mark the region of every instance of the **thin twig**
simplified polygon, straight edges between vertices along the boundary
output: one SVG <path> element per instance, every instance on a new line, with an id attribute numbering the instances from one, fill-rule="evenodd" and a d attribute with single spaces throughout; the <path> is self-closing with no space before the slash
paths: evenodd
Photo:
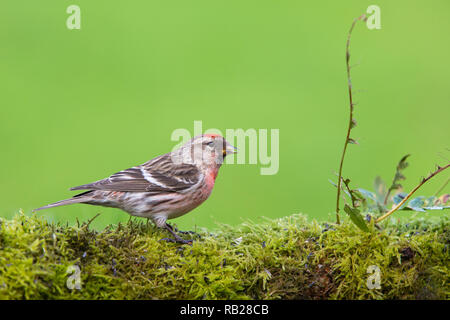
<path id="1" fill-rule="evenodd" d="M 385 219 L 399 209 L 420 187 L 436 175 L 441 172 L 450 167 L 450 163 L 443 167 L 438 166 L 437 168 L 438 169 L 433 172 L 427 177 L 422 179 L 420 183 L 396 206 L 388 212 L 376 220 L 375 223 L 379 223 L 381 221 Z"/>
<path id="2" fill-rule="evenodd" d="M 355 125 L 353 117 L 353 112 L 354 106 L 352 94 L 352 88 L 350 70 L 351 70 L 350 63 L 350 51 L 349 51 L 351 35 L 357 21 L 366 19 L 366 15 L 364 14 L 354 20 L 349 31 L 346 44 L 346 63 L 347 73 L 348 87 L 350 107 L 349 119 L 349 123 L 347 133 L 343 150 L 340 162 L 339 171 L 337 192 L 336 205 L 336 223 L 340 225 L 340 220 L 339 213 L 340 209 L 339 207 L 341 186 L 342 172 L 344 160 L 348 144 L 356 142 L 350 138 L 350 134 L 351 130 Z"/>
<path id="3" fill-rule="evenodd" d="M 90 224 L 99 216 L 101 215 L 101 213 L 97 213 L 99 214 L 96 214 L 93 218 L 89 219 L 87 223 L 85 224 L 83 228 L 87 229 L 86 230 L 88 229 Z"/>

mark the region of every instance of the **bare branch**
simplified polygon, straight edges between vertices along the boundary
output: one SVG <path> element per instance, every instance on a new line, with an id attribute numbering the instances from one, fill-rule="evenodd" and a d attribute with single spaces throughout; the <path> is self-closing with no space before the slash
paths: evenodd
<path id="1" fill-rule="evenodd" d="M 443 167 L 438 166 L 436 170 L 429 175 L 428 177 L 421 179 L 420 183 L 398 204 L 395 207 L 385 214 L 377 219 L 375 222 L 378 223 L 383 220 L 385 219 L 399 209 L 416 191 L 424 184 L 432 178 L 441 172 L 450 167 L 450 163 Z"/>

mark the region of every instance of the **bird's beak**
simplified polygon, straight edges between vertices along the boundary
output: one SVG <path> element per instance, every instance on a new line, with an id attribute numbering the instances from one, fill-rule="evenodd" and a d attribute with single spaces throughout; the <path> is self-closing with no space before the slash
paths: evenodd
<path id="1" fill-rule="evenodd" d="M 223 156 L 230 155 L 228 154 L 233 154 L 237 153 L 237 148 L 228 143 L 226 143 L 225 148 L 223 150 Z"/>

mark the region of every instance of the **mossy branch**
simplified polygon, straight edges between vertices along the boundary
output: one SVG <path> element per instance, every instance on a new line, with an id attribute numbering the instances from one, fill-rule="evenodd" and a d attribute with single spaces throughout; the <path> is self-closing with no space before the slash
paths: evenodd
<path id="1" fill-rule="evenodd" d="M 427 177 L 422 179 L 420 183 L 408 194 L 407 194 L 405 198 L 393 208 L 385 214 L 377 219 L 375 222 L 378 223 L 385 219 L 402 207 L 402 206 L 419 188 L 432 178 L 449 167 L 450 167 L 450 163 L 443 167 L 438 166 L 436 170 L 433 172 Z"/>
<path id="2" fill-rule="evenodd" d="M 450 270 L 447 250 L 449 217 L 443 216 L 437 221 L 413 220 L 404 225 L 388 225 L 379 233 L 368 232 L 362 233 L 352 224 L 346 221 L 339 226 L 309 221 L 302 215 L 292 215 L 284 218 L 255 223 L 248 221 L 238 226 L 222 225 L 212 234 L 206 230 L 199 231 L 200 237 L 190 246 L 168 243 L 160 239 L 168 235 L 139 218 L 99 231 L 90 229 L 87 221 L 78 226 L 54 225 L 35 215 L 30 217 L 22 214 L 10 220 L 0 218 L 0 299 L 129 299 L 222 299 L 226 300 L 247 299 L 449 299 L 448 277 Z M 373 290 L 362 284 L 368 278 L 367 269 L 369 265 L 378 265 L 383 276 L 382 290 Z M 74 274 L 68 273 L 68 269 L 76 265 L 79 270 L 80 290 L 70 289 L 66 283 Z"/>

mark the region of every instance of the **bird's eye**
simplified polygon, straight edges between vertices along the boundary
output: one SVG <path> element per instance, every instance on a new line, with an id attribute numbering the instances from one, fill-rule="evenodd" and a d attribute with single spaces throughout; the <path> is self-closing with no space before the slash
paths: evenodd
<path id="1" fill-rule="evenodd" d="M 211 142 L 207 142 L 206 145 L 210 146 L 214 146 L 214 141 L 209 141 Z"/>

